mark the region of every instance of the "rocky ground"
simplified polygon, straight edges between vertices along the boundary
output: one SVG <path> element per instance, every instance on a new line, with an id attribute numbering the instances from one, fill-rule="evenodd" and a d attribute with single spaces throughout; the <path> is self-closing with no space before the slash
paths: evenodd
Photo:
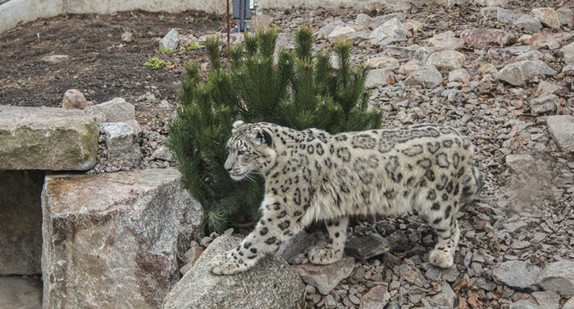
<path id="1" fill-rule="evenodd" d="M 323 9 L 289 8 L 264 12 L 259 21 L 277 26 L 282 33 L 279 45 L 291 45 L 290 34 L 299 26 L 308 22 L 317 30 L 318 46 L 328 48 L 334 40 L 345 38 L 354 40 L 353 61 L 367 61 L 374 69 L 368 82 L 372 90 L 371 105 L 385 110 L 384 127 L 394 127 L 411 123 L 440 123 L 456 127 L 469 136 L 476 146 L 476 161 L 484 176 L 485 184 L 481 200 L 460 213 L 461 238 L 455 267 L 443 272 L 428 265 L 428 254 L 434 243 L 433 233 L 415 215 L 396 218 L 362 218 L 353 226 L 347 252 L 355 259 L 346 259 L 336 266 L 319 270 L 329 279 L 322 283 L 313 279 L 304 267 L 296 266 L 306 284 L 305 308 L 383 308 L 453 308 L 574 308 L 574 201 L 573 121 L 567 115 L 574 115 L 574 36 L 571 3 L 563 1 L 511 1 L 497 0 L 466 2 L 462 0 L 439 4 L 421 4 L 387 10 L 360 11 L 352 9 Z M 159 18 L 170 22 L 160 30 L 114 27 L 114 43 L 108 52 L 125 49 L 138 53 L 137 44 L 144 44 L 145 55 L 131 61 L 133 73 L 142 79 L 119 91 L 109 80 L 103 89 L 97 80 L 77 87 L 92 101 L 101 102 L 121 95 L 135 106 L 135 117 L 141 127 L 138 142 L 143 155 L 135 161 L 109 160 L 102 128 L 99 162 L 91 173 L 174 165 L 164 146 L 169 120 L 173 118 L 178 105 L 175 94 L 181 75 L 183 62 L 190 59 L 200 60 L 203 71 L 207 69 L 205 51 L 182 51 L 158 56 L 173 64 L 156 71 L 134 66 L 152 56 L 159 40 L 172 27 L 180 27 L 181 36 L 200 42 L 209 34 L 220 33 L 221 21 L 195 14 L 191 21 L 183 16 Z M 40 103 L 14 100 L 18 89 L 31 81 L 24 78 L 3 79 L 0 75 L 4 104 L 33 105 Z M 291 263 L 306 262 L 303 249 L 286 257 Z M 25 63 L 45 55 L 32 47 L 29 54 L 19 59 Z M 102 28 L 114 17 L 84 17 Z M 322 235 L 300 235 L 302 245 L 321 241 Z M 74 79 L 73 74 L 57 73 L 50 77 L 52 81 Z M 37 76 L 51 68 L 48 59 L 43 61 Z M 102 52 L 87 58 L 96 61 L 109 58 Z M 59 105 L 63 89 L 47 105 Z M 91 68 L 74 74 L 88 80 Z M 37 27 L 48 27 L 56 19 L 36 23 Z M 198 241 L 199 247 L 208 245 L 213 236 Z M 18 35 L 14 31 L 0 37 L 6 41 Z M 136 39 L 120 38 L 125 32 L 133 32 Z M 206 25 L 193 32 L 194 22 Z M 379 253 L 387 246 L 391 247 L 390 253 Z M 85 20 L 73 15 L 69 20 Z M 18 74 L 7 70 L 10 77 Z M 366 247 L 372 251 L 354 249 Z"/>
<path id="2" fill-rule="evenodd" d="M 376 70 L 367 84 L 372 88 L 372 107 L 386 109 L 384 126 L 392 127 L 412 123 L 442 123 L 458 128 L 471 137 L 477 147 L 477 162 L 487 182 L 480 201 L 459 214 L 462 235 L 455 268 L 444 271 L 428 266 L 428 255 L 434 244 L 433 233 L 415 215 L 398 218 L 362 218 L 351 231 L 352 236 L 347 245 L 347 254 L 356 256 L 335 267 L 321 269 L 324 282 L 297 267 L 306 283 L 306 308 L 382 308 L 386 302 L 388 308 L 572 308 L 574 301 L 570 293 L 548 291 L 548 273 L 574 266 L 574 220 L 573 197 L 574 160 L 572 156 L 572 121 L 568 127 L 558 125 L 562 118 L 550 115 L 572 115 L 574 111 L 572 56 L 573 27 L 570 7 L 557 1 L 545 4 L 565 14 L 565 23 L 559 26 L 539 25 L 535 18 L 522 18 L 528 23 L 514 22 L 525 14 L 537 15 L 542 3 L 495 1 L 490 8 L 478 5 L 413 7 L 407 12 L 373 18 L 354 11 L 336 11 L 293 9 L 266 12 L 283 32 L 310 21 L 318 29 L 319 45 L 327 47 L 336 39 L 352 38 L 355 46 L 353 60 L 369 62 Z M 300 240 L 307 247 L 321 237 L 310 235 Z M 569 130 L 570 141 L 559 140 L 555 134 Z M 391 240 L 391 254 L 376 254 L 389 244 L 384 239 Z M 289 260 L 296 263 L 305 262 L 304 255 L 299 255 Z M 519 75 L 511 72 L 517 66 L 523 66 Z M 562 282 L 564 288 L 573 283 L 571 271 L 569 282 Z"/>

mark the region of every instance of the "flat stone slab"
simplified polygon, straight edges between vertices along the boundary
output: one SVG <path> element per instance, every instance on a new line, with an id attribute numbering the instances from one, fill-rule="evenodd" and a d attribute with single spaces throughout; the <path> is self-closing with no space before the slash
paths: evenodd
<path id="1" fill-rule="evenodd" d="M 0 276 L 0 308 L 7 309 L 37 309 L 42 308 L 42 282 L 40 278 L 34 278 L 12 277 L 14 276 L 6 277 Z"/>
<path id="2" fill-rule="evenodd" d="M 42 268 L 44 281 L 44 308 L 158 308 L 167 294 L 179 279 L 178 256 L 182 256 L 188 248 L 191 239 L 198 236 L 203 216 L 201 206 L 184 188 L 181 182 L 181 175 L 176 169 L 151 169 L 95 175 L 59 175 L 46 177 L 42 198 L 43 220 L 42 230 L 43 234 Z"/>
<path id="3" fill-rule="evenodd" d="M 79 110 L 67 110 L 60 108 L 0 106 L 0 169 L 15 170 L 89 170 L 96 164 L 97 146 L 99 133 L 94 116 L 88 115 Z"/>

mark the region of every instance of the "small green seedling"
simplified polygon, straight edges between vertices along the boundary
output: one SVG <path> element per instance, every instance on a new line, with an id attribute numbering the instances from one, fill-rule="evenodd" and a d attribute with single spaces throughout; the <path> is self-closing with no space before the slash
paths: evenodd
<path id="1" fill-rule="evenodd" d="M 170 63 L 158 58 L 159 57 L 151 57 L 143 64 L 148 67 L 149 67 L 154 70 L 156 70 L 166 66 L 167 65 L 172 64 Z"/>
<path id="2" fill-rule="evenodd" d="M 173 52 L 174 50 L 167 48 L 159 48 L 159 52 L 162 54 L 167 54 Z"/>
<path id="3" fill-rule="evenodd" d="M 194 42 L 189 45 L 185 46 L 185 49 L 190 50 L 195 50 L 199 49 L 203 47 L 199 42 Z"/>

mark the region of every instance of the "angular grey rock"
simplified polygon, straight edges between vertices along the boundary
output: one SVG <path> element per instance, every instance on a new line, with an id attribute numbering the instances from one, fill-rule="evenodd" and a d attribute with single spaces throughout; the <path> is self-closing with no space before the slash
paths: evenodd
<path id="1" fill-rule="evenodd" d="M 360 260 L 366 260 L 376 256 L 384 253 L 389 252 L 390 247 L 389 242 L 378 233 L 374 233 L 366 236 L 360 237 L 353 236 L 348 239 L 345 245 L 345 253 Z"/>
<path id="2" fill-rule="evenodd" d="M 486 19 L 491 18 L 496 18 L 498 11 L 502 8 L 498 7 L 492 7 L 488 6 L 488 7 L 481 8 L 480 11 L 481 15 Z"/>
<path id="3" fill-rule="evenodd" d="M 402 13 L 391 13 L 389 14 L 388 14 L 377 16 L 373 18 L 376 23 L 376 26 L 373 28 L 375 28 L 383 24 L 392 19 L 397 19 L 401 22 L 404 22 L 404 14 Z"/>
<path id="4" fill-rule="evenodd" d="M 467 70 L 463 68 L 460 68 L 449 72 L 448 81 L 451 82 L 456 82 L 464 84 L 468 84 L 470 82 L 471 78 L 471 77 Z"/>
<path id="5" fill-rule="evenodd" d="M 509 233 L 513 233 L 521 230 L 528 226 L 528 225 L 526 222 L 522 221 L 513 221 L 511 222 L 510 222 L 503 224 L 503 226 Z"/>
<path id="6" fill-rule="evenodd" d="M 181 182 L 181 175 L 175 168 L 139 170 L 95 175 L 56 175 L 47 177 L 42 195 L 43 223 L 43 241 L 42 266 L 44 282 L 44 308 L 158 308 L 179 277 L 178 257 L 185 251 L 192 238 L 199 237 L 203 215 L 201 205 L 186 191 Z"/>
<path id="7" fill-rule="evenodd" d="M 537 278 L 540 273 L 540 268 L 534 265 L 521 261 L 516 260 L 514 261 L 510 261 L 504 262 L 495 266 L 492 271 L 493 278 L 498 282 L 510 287 L 523 290 L 531 290 L 535 289 L 536 281 Z"/>
<path id="8" fill-rule="evenodd" d="M 574 309 L 574 297 L 571 297 L 564 305 L 562 309 Z"/>
<path id="9" fill-rule="evenodd" d="M 558 115 L 554 116 L 549 116 L 547 119 L 547 123 L 550 134 L 560 148 L 564 151 L 574 152 L 574 116 L 566 115 Z"/>
<path id="10" fill-rule="evenodd" d="M 371 29 L 373 29 L 379 26 L 380 25 L 374 25 L 374 18 L 366 14 L 361 13 L 357 15 L 355 19 L 355 25 L 366 28 Z"/>
<path id="11" fill-rule="evenodd" d="M 394 79 L 394 74 L 392 72 L 385 69 L 372 69 L 374 70 L 369 70 L 365 83 L 365 88 L 370 89 L 375 88 L 379 86 L 383 86 L 389 84 L 389 80 L 390 81 L 394 82 L 395 78 Z"/>
<path id="12" fill-rule="evenodd" d="M 461 6 L 465 4 L 466 0 L 438 0 L 437 3 L 437 4 L 447 6 L 445 7 Z"/>
<path id="13" fill-rule="evenodd" d="M 124 122 L 135 119 L 135 107 L 131 103 L 127 102 L 122 98 L 115 98 L 111 100 L 100 104 L 89 107 L 88 110 L 89 111 L 102 113 L 105 117 L 101 119 L 101 123 L 106 122 Z"/>
<path id="14" fill-rule="evenodd" d="M 352 257 L 346 257 L 332 264 L 323 266 L 310 264 L 296 265 L 295 268 L 297 272 L 305 283 L 309 284 L 317 288 L 317 289 L 322 295 L 326 295 L 342 280 L 348 277 L 351 273 L 354 267 L 355 261 Z"/>
<path id="15" fill-rule="evenodd" d="M 514 40 L 514 37 L 509 33 L 503 30 L 486 28 L 473 28 L 465 30 L 461 33 L 461 38 L 464 44 L 469 47 L 482 48 L 493 47 L 491 46 L 502 47 L 508 45 Z"/>
<path id="16" fill-rule="evenodd" d="M 42 308 L 42 283 L 41 279 L 16 277 L 0 277 L 0 308 L 9 309 L 35 309 Z"/>
<path id="17" fill-rule="evenodd" d="M 440 50 L 454 50 L 459 49 L 463 47 L 463 41 L 459 38 L 451 31 L 440 33 L 435 35 L 431 38 L 425 41 L 432 46 L 437 48 Z"/>
<path id="18" fill-rule="evenodd" d="M 69 60 L 71 58 L 67 55 L 48 55 L 43 57 L 42 56 L 42 61 L 43 61 L 50 64 L 59 64 Z"/>
<path id="19" fill-rule="evenodd" d="M 78 109 L 83 110 L 87 108 L 88 104 L 88 103 L 85 97 L 82 93 L 82 92 L 76 89 L 70 89 L 65 92 L 62 102 L 62 107 L 66 109 Z"/>
<path id="20" fill-rule="evenodd" d="M 447 269 L 443 269 L 441 268 L 435 267 L 429 264 L 425 265 L 426 270 L 425 274 L 426 278 L 433 280 L 437 280 L 444 279 L 448 282 L 454 282 L 458 277 L 460 273 L 457 268 L 458 267 L 451 267 Z"/>
<path id="21" fill-rule="evenodd" d="M 406 31 L 412 34 L 414 33 L 418 33 L 423 31 L 424 25 L 420 22 L 416 20 L 410 19 L 408 20 L 407 20 L 403 23 Z"/>
<path id="22" fill-rule="evenodd" d="M 510 154 L 512 155 L 507 155 L 505 159 L 506 160 L 506 164 L 510 169 L 512 171 L 519 174 L 528 170 L 531 169 L 535 162 L 533 157 L 532 156 L 527 154 L 522 154 L 516 155 Z"/>
<path id="23" fill-rule="evenodd" d="M 571 43 L 560 48 L 559 53 L 564 59 L 564 60 L 566 63 L 570 63 L 574 62 L 574 42 Z"/>
<path id="24" fill-rule="evenodd" d="M 171 161 L 173 158 L 172 151 L 171 153 L 170 149 L 164 146 L 160 146 L 152 153 L 152 157 L 155 159 L 158 159 L 166 161 Z"/>
<path id="25" fill-rule="evenodd" d="M 98 130 L 94 116 L 87 115 L 81 110 L 66 110 L 61 108 L 0 106 L 0 169 L 13 170 L 90 170 L 96 163 L 98 136 Z"/>
<path id="26" fill-rule="evenodd" d="M 540 292 L 535 292 L 531 294 L 531 295 L 536 302 L 541 308 L 548 309 L 559 309 L 560 303 L 560 295 L 553 291 L 542 291 Z"/>
<path id="27" fill-rule="evenodd" d="M 530 34 L 536 33 L 542 29 L 542 25 L 538 19 L 534 18 L 534 16 L 526 14 L 525 14 L 517 18 L 512 24 L 519 30 L 525 33 Z"/>
<path id="28" fill-rule="evenodd" d="M 121 40 L 126 43 L 131 43 L 133 40 L 133 33 L 128 31 L 127 31 L 121 34 Z"/>
<path id="29" fill-rule="evenodd" d="M 182 260 L 185 263 L 192 266 L 190 268 L 194 265 L 201 256 L 203 254 L 203 250 L 201 246 L 194 241 L 193 240 L 191 248 L 183 255 Z"/>
<path id="30" fill-rule="evenodd" d="M 374 11 L 408 11 L 411 6 L 411 1 L 401 0 L 378 0 L 376 1 L 372 1 L 367 3 L 367 8 Z"/>
<path id="31" fill-rule="evenodd" d="M 434 66 L 430 65 L 426 65 L 411 73 L 405 80 L 404 83 L 408 85 L 418 85 L 422 86 L 426 88 L 433 88 L 437 86 L 442 83 L 443 79 L 441 74 Z"/>
<path id="32" fill-rule="evenodd" d="M 397 59 L 390 57 L 386 57 L 382 56 L 380 57 L 376 57 L 367 59 L 367 64 L 373 68 L 376 69 L 383 69 L 391 71 L 393 71 L 399 68 L 400 66 L 399 62 Z"/>
<path id="33" fill-rule="evenodd" d="M 538 284 L 546 291 L 554 291 L 564 297 L 574 297 L 574 260 L 563 260 L 555 262 L 549 264 L 544 267 L 538 278 Z"/>
<path id="34" fill-rule="evenodd" d="M 337 26 L 329 33 L 328 38 L 331 42 L 332 42 L 351 39 L 352 35 L 357 31 L 351 27 L 347 25 L 342 25 L 344 26 Z"/>
<path id="35" fill-rule="evenodd" d="M 427 65 L 432 65 L 438 69 L 443 69 L 452 70 L 461 68 L 464 64 L 465 58 L 464 54 L 456 51 L 450 50 L 436 52 L 430 55 L 427 60 Z"/>
<path id="36" fill-rule="evenodd" d="M 547 48 L 551 50 L 559 49 L 566 42 L 574 36 L 574 34 L 567 32 L 556 32 L 556 33 L 549 31 L 543 31 L 537 33 L 533 35 L 528 39 L 523 42 L 537 48 Z"/>
<path id="37" fill-rule="evenodd" d="M 534 46 L 524 45 L 512 45 L 514 46 L 509 46 L 504 48 L 500 50 L 501 54 L 501 56 L 510 58 L 510 57 L 514 56 L 518 56 L 525 53 L 532 51 L 536 51 L 538 48 Z"/>
<path id="38" fill-rule="evenodd" d="M 121 122 L 114 122 L 110 123 L 104 123 L 102 126 L 105 136 L 106 144 L 108 151 L 108 160 L 122 160 L 136 164 L 141 158 L 141 150 L 137 138 L 136 131 L 128 124 Z"/>
<path id="39" fill-rule="evenodd" d="M 454 303 L 457 296 L 449 284 L 443 281 L 442 286 L 442 291 L 434 296 L 430 299 L 430 304 L 435 308 L 454 308 Z"/>
<path id="40" fill-rule="evenodd" d="M 509 308 L 512 309 L 543 309 L 531 300 L 529 299 L 527 300 L 520 300 L 511 304 Z"/>
<path id="41" fill-rule="evenodd" d="M 510 24 L 516 21 L 522 14 L 510 10 L 504 9 L 498 9 L 496 14 L 496 18 L 498 22 L 504 23 L 508 23 Z"/>
<path id="42" fill-rule="evenodd" d="M 544 56 L 544 54 L 537 50 L 531 50 L 520 54 L 516 57 L 516 61 L 531 60 L 541 60 Z"/>
<path id="43" fill-rule="evenodd" d="M 380 26 L 386 22 L 394 18 L 398 18 L 400 21 L 404 21 L 404 15 L 400 13 L 396 14 L 388 14 L 380 16 L 372 17 L 368 15 L 364 14 L 358 14 L 355 20 L 355 25 L 356 25 L 362 28 L 370 29 L 374 29 Z"/>
<path id="44" fill-rule="evenodd" d="M 574 62 L 572 62 L 566 65 L 562 68 L 562 72 L 565 73 L 570 74 L 568 73 L 574 72 Z"/>
<path id="45" fill-rule="evenodd" d="M 542 24 L 543 25 L 553 28 L 560 28 L 561 23 L 560 22 L 557 12 L 552 8 L 547 7 L 545 8 L 536 8 L 531 11 L 532 15 L 539 20 Z"/>
<path id="46" fill-rule="evenodd" d="M 316 32 L 313 34 L 318 38 L 328 38 L 329 34 L 337 27 L 339 26 L 343 26 L 347 25 L 343 22 L 339 20 L 338 20 L 324 26 L 321 28 Z M 294 43 L 294 38 L 293 40 L 293 45 Z"/>
<path id="47" fill-rule="evenodd" d="M 253 268 L 245 272 L 231 276 L 221 276 L 213 275 L 209 269 L 209 263 L 215 256 L 223 253 L 237 246 L 241 239 L 237 237 L 227 236 L 222 236 L 215 239 L 204 252 L 191 270 L 187 272 L 171 291 L 164 301 L 162 308 L 166 309 L 203 308 L 219 308 L 224 309 L 243 308 L 247 309 L 272 308 L 282 309 L 287 308 L 297 308 L 297 304 L 303 295 L 305 286 L 292 267 L 287 264 L 283 259 L 276 255 L 271 255 L 263 259 Z"/>
<path id="48" fill-rule="evenodd" d="M 0 275 L 34 275 L 41 274 L 42 229 L 42 215 L 40 198 L 46 172 L 39 171 L 20 171 L 0 170 L 0 242 L 1 246 L 0 255 Z"/>
<path id="49" fill-rule="evenodd" d="M 477 5 L 491 7 L 505 7 L 508 5 L 508 1 L 510 0 L 476 0 L 473 2 Z"/>
<path id="50" fill-rule="evenodd" d="M 560 104 L 560 100 L 558 96 L 552 94 L 550 95 L 544 96 L 531 100 L 530 103 L 531 111 L 535 112 L 536 113 L 545 113 L 554 111 L 559 104 Z"/>
<path id="51" fill-rule="evenodd" d="M 421 61 L 421 62 L 425 62 L 429 55 L 436 51 L 436 48 L 432 47 L 422 47 L 417 44 L 405 47 L 399 46 L 395 46 L 393 45 L 385 47 L 384 52 L 387 56 Z"/>
<path id="52" fill-rule="evenodd" d="M 563 88 L 561 85 L 556 84 L 546 81 L 541 81 L 539 84 L 535 93 L 535 96 L 539 97 L 548 95 L 553 94 L 559 91 Z"/>
<path id="53" fill-rule="evenodd" d="M 359 309 L 377 309 L 384 308 L 388 303 L 391 297 L 388 291 L 388 285 L 377 285 L 369 290 L 366 294 L 361 297 Z"/>
<path id="54" fill-rule="evenodd" d="M 417 60 L 412 60 L 400 66 L 399 70 L 396 72 L 399 73 L 397 74 L 408 75 L 420 68 L 423 67 L 423 63 L 421 61 Z"/>
<path id="55" fill-rule="evenodd" d="M 561 24 L 571 28 L 574 24 L 574 15 L 571 9 L 567 7 L 562 7 L 556 10 L 559 20 Z"/>
<path id="56" fill-rule="evenodd" d="M 557 74 L 557 72 L 547 65 L 544 61 L 538 60 L 525 60 L 509 64 L 502 68 L 496 75 L 497 78 L 515 86 L 524 86 L 526 78 L 531 78 L 537 76 L 543 75 L 547 75 L 552 76 Z"/>
<path id="57" fill-rule="evenodd" d="M 180 42 L 179 36 L 180 36 L 178 31 L 176 28 L 172 28 L 159 42 L 159 49 L 162 50 L 168 50 L 170 51 L 177 50 L 179 46 Z"/>
<path id="58" fill-rule="evenodd" d="M 381 25 L 371 32 L 370 38 L 373 45 L 377 45 L 384 46 L 394 42 L 402 41 L 406 40 L 406 32 L 403 25 L 398 18 L 393 18 Z"/>

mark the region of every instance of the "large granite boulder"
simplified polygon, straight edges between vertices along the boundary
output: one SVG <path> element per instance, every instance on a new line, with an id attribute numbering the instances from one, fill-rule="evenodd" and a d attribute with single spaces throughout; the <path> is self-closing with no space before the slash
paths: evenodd
<path id="1" fill-rule="evenodd" d="M 13 170 L 89 170 L 95 165 L 96 161 L 98 137 L 99 132 L 94 116 L 85 114 L 82 110 L 69 110 L 58 108 L 0 106 L 0 169 Z"/>
<path id="2" fill-rule="evenodd" d="M 231 276 L 221 276 L 213 275 L 209 269 L 209 263 L 215 256 L 233 248 L 240 242 L 240 238 L 229 236 L 221 236 L 213 241 L 193 267 L 184 276 L 173 289 L 166 298 L 163 308 L 168 309 L 198 308 L 207 309 L 231 309 L 240 308 L 245 309 L 274 308 L 281 309 L 298 308 L 297 304 L 303 296 L 304 285 L 295 271 L 287 262 L 277 255 L 271 255 L 263 259 L 253 268 L 243 273 Z"/>
<path id="3" fill-rule="evenodd" d="M 42 194 L 43 222 L 43 242 L 42 267 L 44 282 L 44 308 L 157 308 L 179 278 L 178 256 L 183 255 L 192 238 L 197 236 L 203 216 L 200 204 L 191 197 L 181 184 L 181 174 L 174 169 L 149 169 L 97 175 L 56 175 L 47 177 Z"/>
<path id="4" fill-rule="evenodd" d="M 0 170 L 0 275 L 35 275 L 41 273 L 42 231 L 42 213 L 40 199 L 45 173 L 41 171 L 12 171 Z"/>

